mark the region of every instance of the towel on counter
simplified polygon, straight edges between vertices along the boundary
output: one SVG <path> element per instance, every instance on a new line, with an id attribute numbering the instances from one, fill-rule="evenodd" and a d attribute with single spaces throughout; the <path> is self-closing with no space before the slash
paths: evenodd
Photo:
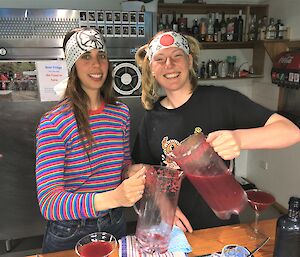
<path id="1" fill-rule="evenodd" d="M 156 257 L 154 256 L 161 257 L 186 257 L 188 253 L 192 251 L 192 249 L 186 238 L 184 233 L 179 227 L 175 226 L 174 226 L 172 231 L 171 234 L 168 250 L 166 253 L 162 254 L 155 253 L 153 254 L 142 253 L 139 249 L 135 236 L 128 236 L 124 237 L 119 240 L 120 247 L 119 248 L 119 257 Z"/>
<path id="2" fill-rule="evenodd" d="M 187 253 L 192 252 L 192 249 L 184 233 L 179 227 L 175 226 L 174 225 L 171 233 L 170 240 L 168 251 L 173 252 L 182 252 Z"/>

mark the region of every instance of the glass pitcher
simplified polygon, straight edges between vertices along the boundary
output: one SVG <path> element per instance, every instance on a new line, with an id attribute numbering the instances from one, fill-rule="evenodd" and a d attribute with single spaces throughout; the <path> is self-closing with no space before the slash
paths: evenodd
<path id="1" fill-rule="evenodd" d="M 243 189 L 231 173 L 232 170 L 227 168 L 224 162 L 221 158 L 206 141 L 206 139 L 203 133 L 195 133 L 184 140 L 167 156 L 172 160 L 176 162 L 181 169 L 216 215 L 221 219 L 229 219 L 232 214 L 239 214 L 247 204 L 247 195 Z"/>
<path id="2" fill-rule="evenodd" d="M 167 251 L 170 239 L 170 236 L 172 229 L 176 210 L 183 172 L 181 171 L 162 166 L 155 166 L 147 165 L 146 174 L 145 190 L 142 198 L 140 202 L 139 210 L 134 204 L 134 208 L 138 215 L 138 218 L 136 232 L 136 236 L 139 247 L 143 252 L 150 253 L 163 253 Z"/>

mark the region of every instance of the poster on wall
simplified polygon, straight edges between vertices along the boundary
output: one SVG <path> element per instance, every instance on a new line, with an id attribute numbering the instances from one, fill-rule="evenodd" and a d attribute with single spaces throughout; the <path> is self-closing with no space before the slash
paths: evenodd
<path id="1" fill-rule="evenodd" d="M 17 102 L 32 101 L 38 100 L 39 96 L 38 94 L 38 90 L 36 74 L 35 62 L 29 61 L 13 61 L 9 62 L 5 61 L 0 61 L 0 101 L 4 100 L 7 101 Z"/>
<path id="2" fill-rule="evenodd" d="M 61 97 L 57 95 L 54 90 L 54 86 L 61 82 L 63 80 L 67 78 L 68 74 L 66 64 L 66 62 L 62 60 L 60 61 L 37 61 L 36 64 L 37 76 L 41 102 L 52 101 L 59 101 Z"/>

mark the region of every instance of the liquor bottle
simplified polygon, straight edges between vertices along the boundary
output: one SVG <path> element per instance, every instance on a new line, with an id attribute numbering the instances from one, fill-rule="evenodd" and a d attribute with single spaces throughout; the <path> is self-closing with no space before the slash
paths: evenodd
<path id="1" fill-rule="evenodd" d="M 221 29 L 219 19 L 219 15 L 220 14 L 216 13 L 214 25 L 214 40 L 212 41 L 216 42 L 220 42 L 221 40 Z"/>
<path id="2" fill-rule="evenodd" d="M 278 19 L 276 25 L 275 24 L 276 30 L 276 39 L 283 39 L 284 29 L 284 24 L 280 21 L 282 20 Z"/>
<path id="3" fill-rule="evenodd" d="M 276 29 L 274 21 L 274 18 L 270 18 L 270 22 L 266 29 L 266 39 L 271 40 L 276 38 Z"/>
<path id="4" fill-rule="evenodd" d="M 264 32 L 264 27 L 263 20 L 261 19 L 258 20 L 257 33 L 257 40 L 264 40 L 265 36 L 263 30 Z"/>
<path id="5" fill-rule="evenodd" d="M 261 22 L 260 34 L 259 38 L 260 40 L 264 40 L 266 39 L 267 27 L 268 21 L 268 17 L 266 16 L 264 16 Z"/>
<path id="6" fill-rule="evenodd" d="M 251 41 L 257 40 L 257 28 L 256 19 L 256 15 L 254 14 L 251 20 L 251 22 L 249 26 L 248 36 L 248 40 Z"/>
<path id="7" fill-rule="evenodd" d="M 227 38 L 226 36 L 227 41 L 233 41 L 234 29 L 234 19 L 229 17 L 227 20 Z"/>
<path id="8" fill-rule="evenodd" d="M 242 16 L 242 10 L 239 10 L 239 16 L 237 20 L 236 21 L 236 36 L 237 40 L 235 41 L 239 41 L 242 42 L 243 40 L 243 32 L 244 22 Z"/>
<path id="9" fill-rule="evenodd" d="M 275 245 L 273 257 L 300 257 L 300 198 L 296 197 L 291 197 L 289 200 L 289 208 L 288 213 L 280 217 L 277 221 L 275 241 Z"/>
<path id="10" fill-rule="evenodd" d="M 206 78 L 206 70 L 205 63 L 203 60 L 202 63 L 200 70 L 200 75 L 199 73 L 200 78 Z"/>
<path id="11" fill-rule="evenodd" d="M 173 12 L 173 16 L 172 20 L 171 25 L 173 31 L 178 32 L 178 23 L 176 18 L 176 14 L 177 13 Z"/>
<path id="12" fill-rule="evenodd" d="M 200 37 L 199 41 L 205 42 L 204 41 L 206 40 L 207 30 L 207 25 L 206 20 L 205 18 L 201 18 L 200 20 L 199 27 L 200 33 Z"/>
<path id="13" fill-rule="evenodd" d="M 221 41 L 224 42 L 226 41 L 227 33 L 227 24 L 225 20 L 225 14 L 223 11 L 222 16 L 222 18 L 220 24 L 221 37 Z"/>
<path id="14" fill-rule="evenodd" d="M 209 13 L 208 18 L 207 26 L 207 30 L 206 41 L 209 42 L 213 42 L 214 36 L 214 25 L 212 15 L 213 14 Z"/>
<path id="15" fill-rule="evenodd" d="M 165 26 L 163 22 L 162 14 L 161 12 L 159 19 L 158 27 L 158 31 L 161 31 L 165 29 Z"/>
<path id="16" fill-rule="evenodd" d="M 184 18 L 182 13 L 181 13 L 179 18 L 178 19 L 178 31 L 182 33 L 186 33 L 187 31 L 187 18 Z"/>
<path id="17" fill-rule="evenodd" d="M 166 15 L 165 25 L 165 29 L 167 30 L 171 30 L 172 28 L 171 29 L 171 24 L 169 22 L 169 17 L 170 16 Z"/>
<path id="18" fill-rule="evenodd" d="M 193 24 L 191 31 L 194 38 L 195 37 L 197 39 L 199 39 L 200 33 L 199 35 L 199 30 L 198 19 L 194 19 Z"/>

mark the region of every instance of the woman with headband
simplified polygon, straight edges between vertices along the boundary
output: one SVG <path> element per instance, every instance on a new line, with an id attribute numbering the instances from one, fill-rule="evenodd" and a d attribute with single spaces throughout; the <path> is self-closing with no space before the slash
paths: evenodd
<path id="1" fill-rule="evenodd" d="M 257 104 L 238 92 L 223 87 L 209 86 L 197 86 L 197 78 L 196 74 L 199 52 L 199 43 L 192 37 L 170 31 L 168 32 L 160 32 L 146 45 L 140 48 L 136 54 L 136 60 L 142 71 L 142 102 L 146 111 L 138 133 L 132 155 L 135 162 L 140 163 L 175 165 L 166 156 L 181 141 L 196 131 L 201 130 L 207 136 L 207 140 L 218 154 L 225 160 L 230 160 L 239 156 L 241 150 L 245 149 L 280 148 L 287 147 L 300 141 L 300 131 L 294 124 L 284 117 Z M 190 182 L 185 177 L 180 192 L 178 208 L 176 213 L 175 224 L 186 230 L 198 229 L 231 224 L 239 222 L 238 216 L 234 215 L 228 220 L 220 220 L 208 206 Z M 165 92 L 166 96 L 160 97 L 161 89 Z"/>
<path id="2" fill-rule="evenodd" d="M 43 245 L 43 253 L 51 252 L 74 248 L 77 241 L 87 234 L 98 231 L 107 231 L 119 239 L 126 234 L 126 225 L 121 207 L 129 207 L 139 200 L 143 194 L 145 178 L 145 171 L 142 165 L 131 165 L 129 145 L 129 135 L 130 121 L 129 110 L 126 105 L 115 100 L 113 96 L 111 70 L 103 37 L 97 29 L 74 29 L 65 36 L 63 46 L 65 53 L 69 77 L 63 100 L 41 118 L 37 131 L 36 171 L 37 194 L 41 212 L 47 221 L 47 225 Z M 122 173 L 125 169 L 129 178 L 122 181 Z"/>

